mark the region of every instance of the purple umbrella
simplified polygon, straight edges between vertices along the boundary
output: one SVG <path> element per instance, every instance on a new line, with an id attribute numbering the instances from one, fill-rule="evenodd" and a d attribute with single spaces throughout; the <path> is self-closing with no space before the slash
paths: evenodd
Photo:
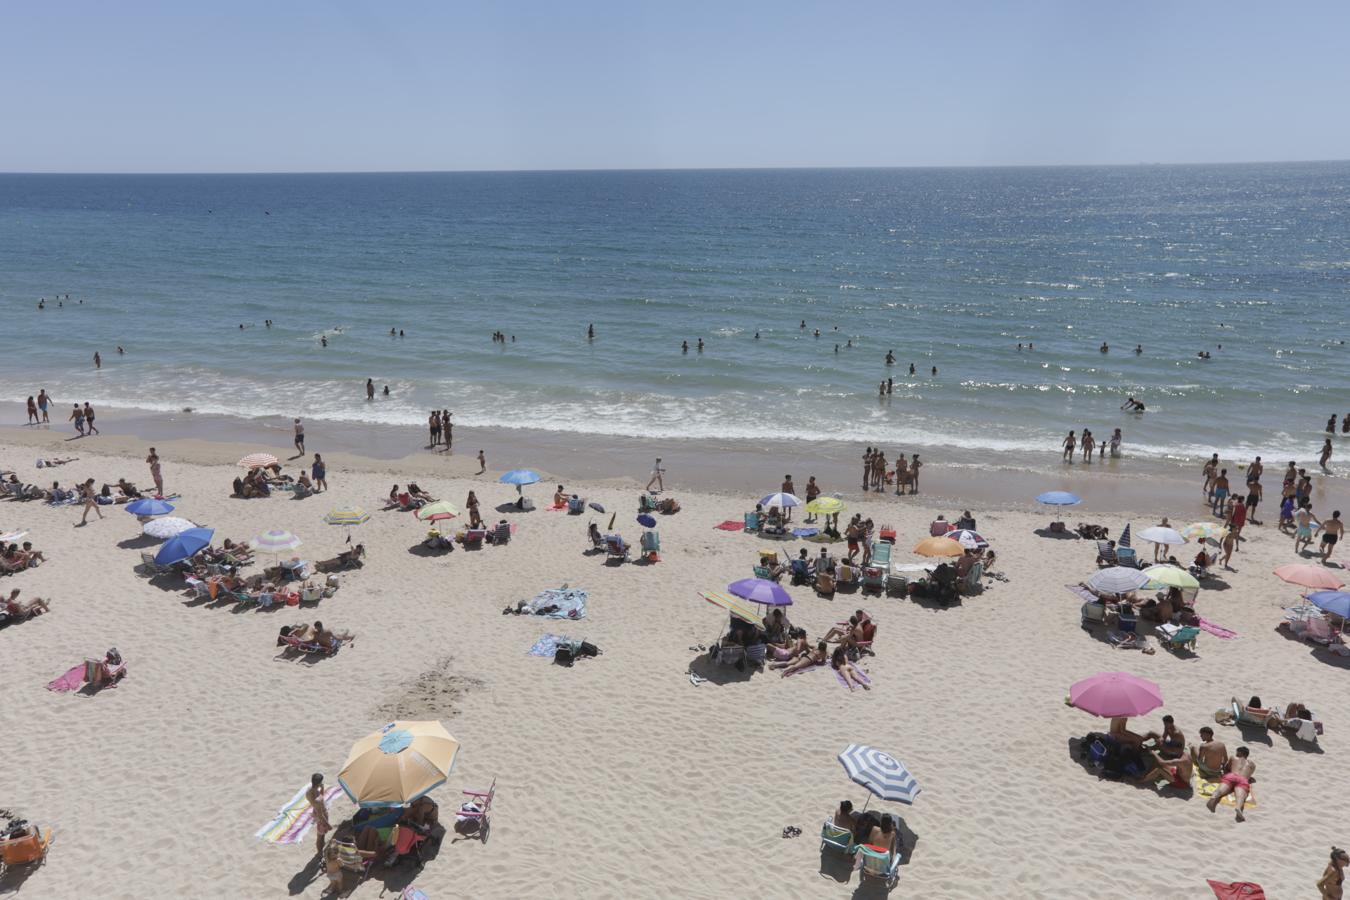
<path id="1" fill-rule="evenodd" d="M 791 605 L 793 601 L 788 591 L 780 585 L 765 579 L 752 578 L 741 580 L 728 585 L 728 590 L 731 594 L 758 604 L 769 606 L 782 606 Z"/>

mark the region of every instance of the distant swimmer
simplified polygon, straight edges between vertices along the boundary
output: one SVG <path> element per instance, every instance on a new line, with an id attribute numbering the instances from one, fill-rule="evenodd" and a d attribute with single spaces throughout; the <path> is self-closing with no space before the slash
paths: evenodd
<path id="1" fill-rule="evenodd" d="M 834 346 L 834 353 L 838 354 L 840 349 L 838 344 L 836 343 Z"/>
<path id="2" fill-rule="evenodd" d="M 373 379 L 368 378 L 366 386 L 367 400 L 373 400 L 375 395 L 375 389 Z"/>
<path id="3" fill-rule="evenodd" d="M 1141 355 L 1143 351 L 1142 349 L 1142 345 L 1137 344 L 1134 351 L 1136 355 Z"/>
<path id="4" fill-rule="evenodd" d="M 934 365 L 931 370 L 931 376 L 936 377 L 938 374 L 938 368 Z"/>
<path id="5" fill-rule="evenodd" d="M 886 384 L 884 381 L 879 383 L 879 396 L 884 397 L 886 394 Z"/>
<path id="6" fill-rule="evenodd" d="M 909 375 L 914 376 L 916 373 L 916 367 L 912 362 L 909 366 Z"/>
<path id="7" fill-rule="evenodd" d="M 805 320 L 801 320 L 800 327 L 800 328 L 804 330 L 806 328 L 806 324 Z"/>
<path id="8" fill-rule="evenodd" d="M 1206 360 L 1211 359 L 1211 355 L 1206 351 L 1200 351 L 1197 355 L 1199 359 Z"/>
<path id="9" fill-rule="evenodd" d="M 1328 437 L 1324 442 L 1319 459 L 1319 464 L 1324 470 L 1328 468 L 1327 464 L 1332 456 L 1333 450 L 1332 440 Z"/>
<path id="10" fill-rule="evenodd" d="M 893 394 L 893 378 L 888 378 L 886 384 L 886 394 Z"/>
<path id="11" fill-rule="evenodd" d="M 36 307 L 40 310 L 45 309 L 45 298 L 40 298 L 39 304 Z"/>
<path id="12" fill-rule="evenodd" d="M 1341 434 L 1350 434 L 1350 413 L 1347 413 L 1342 420 L 1341 425 Z"/>
<path id="13" fill-rule="evenodd" d="M 117 350 L 118 355 L 124 355 L 125 351 L 120 345 L 116 348 Z"/>
<path id="14" fill-rule="evenodd" d="M 1329 434 L 1334 434 L 1336 430 L 1336 417 L 1333 413 L 1329 418 L 1325 427 L 1325 431 Z"/>
<path id="15" fill-rule="evenodd" d="M 895 359 L 893 351 L 888 351 L 885 358 L 885 365 L 894 365 Z"/>
<path id="16" fill-rule="evenodd" d="M 399 329 L 398 336 L 401 338 L 405 337 L 404 331 L 403 329 Z"/>
<path id="17" fill-rule="evenodd" d="M 1101 353 L 1105 353 L 1109 352 L 1109 345 L 1104 341 L 1099 349 Z"/>
<path id="18" fill-rule="evenodd" d="M 1023 344 L 1019 342 L 1017 346 L 1018 353 L 1019 351 L 1020 353 L 1023 349 Z"/>
<path id="19" fill-rule="evenodd" d="M 587 334 L 588 340 L 593 340 L 595 336 L 595 333 L 593 324 L 589 324 Z"/>
<path id="20" fill-rule="evenodd" d="M 96 369 L 101 369 L 101 357 L 100 352 L 96 351 L 93 357 L 93 361 L 95 365 Z"/>
<path id="21" fill-rule="evenodd" d="M 1034 343 L 1029 343 L 1028 346 L 1028 350 L 1034 351 Z"/>
<path id="22" fill-rule="evenodd" d="M 686 354 L 688 353 L 689 347 L 687 340 L 682 342 L 682 352 Z"/>
<path id="23" fill-rule="evenodd" d="M 389 334 L 391 336 L 396 336 L 396 329 L 391 327 Z"/>
<path id="24" fill-rule="evenodd" d="M 814 332 L 814 337 L 818 339 L 820 337 L 820 333 L 819 329 L 815 329 Z"/>
<path id="25" fill-rule="evenodd" d="M 760 332 L 756 331 L 754 337 L 755 341 L 760 339 Z"/>
<path id="26" fill-rule="evenodd" d="M 851 338 L 847 340 L 846 344 L 846 348 L 852 348 Z"/>
<path id="27" fill-rule="evenodd" d="M 1120 408 L 1125 411 L 1134 412 L 1143 412 L 1145 409 L 1145 405 L 1141 402 L 1131 396 L 1127 400 Z"/>
<path id="28" fill-rule="evenodd" d="M 383 386 L 383 396 L 390 397 L 390 389 L 388 385 Z"/>
<path id="29" fill-rule="evenodd" d="M 701 353 L 704 349 L 704 340 L 700 337 L 697 343 L 697 351 Z"/>

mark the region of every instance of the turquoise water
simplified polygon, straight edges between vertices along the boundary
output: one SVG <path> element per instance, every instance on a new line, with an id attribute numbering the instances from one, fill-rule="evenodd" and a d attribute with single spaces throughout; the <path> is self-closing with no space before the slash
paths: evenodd
<path id="1" fill-rule="evenodd" d="M 58 401 L 90 400 L 110 418 L 119 407 L 418 424 L 432 406 L 451 408 L 460 424 L 648 437 L 842 439 L 971 455 L 1051 453 L 1067 429 L 1124 430 L 1128 453 L 1152 457 L 1315 457 L 1327 416 L 1350 413 L 1345 339 L 1350 336 L 1350 163 L 1203 167 L 224 176 L 0 176 L 0 295 L 11 337 L 0 356 L 1 399 L 17 403 L 44 386 Z M 391 397 L 365 403 L 365 378 L 391 386 Z M 1130 393 L 1149 404 L 1142 418 L 1118 411 Z M 879 401 L 876 384 L 890 375 L 895 393 Z"/>

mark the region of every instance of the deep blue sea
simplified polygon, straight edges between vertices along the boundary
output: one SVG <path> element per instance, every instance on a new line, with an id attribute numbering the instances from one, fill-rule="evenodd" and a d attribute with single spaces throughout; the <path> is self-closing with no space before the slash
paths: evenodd
<path id="1" fill-rule="evenodd" d="M 457 423 L 634 436 L 846 440 L 969 454 L 1053 450 L 1068 429 L 1124 430 L 1127 454 L 1155 457 L 1316 457 L 1327 416 L 1350 413 L 1350 163 L 1168 167 L 189 176 L 0 176 L 0 297 L 9 336 L 0 352 L 1 399 L 17 403 L 44 386 L 59 402 L 92 401 L 110 418 L 118 407 L 420 424 L 432 406 L 454 409 Z M 1118 411 L 1127 394 L 1148 404 L 1144 417 Z M 392 396 L 365 403 L 367 377 Z M 895 392 L 879 400 L 878 383 L 890 376 Z"/>

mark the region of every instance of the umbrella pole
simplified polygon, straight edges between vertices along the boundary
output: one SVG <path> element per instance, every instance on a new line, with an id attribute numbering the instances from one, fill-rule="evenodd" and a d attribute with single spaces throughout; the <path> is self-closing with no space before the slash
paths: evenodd
<path id="1" fill-rule="evenodd" d="M 868 790 L 867 795 L 862 812 L 866 811 L 868 806 L 870 803 L 871 796 L 872 796 L 870 791 Z"/>

